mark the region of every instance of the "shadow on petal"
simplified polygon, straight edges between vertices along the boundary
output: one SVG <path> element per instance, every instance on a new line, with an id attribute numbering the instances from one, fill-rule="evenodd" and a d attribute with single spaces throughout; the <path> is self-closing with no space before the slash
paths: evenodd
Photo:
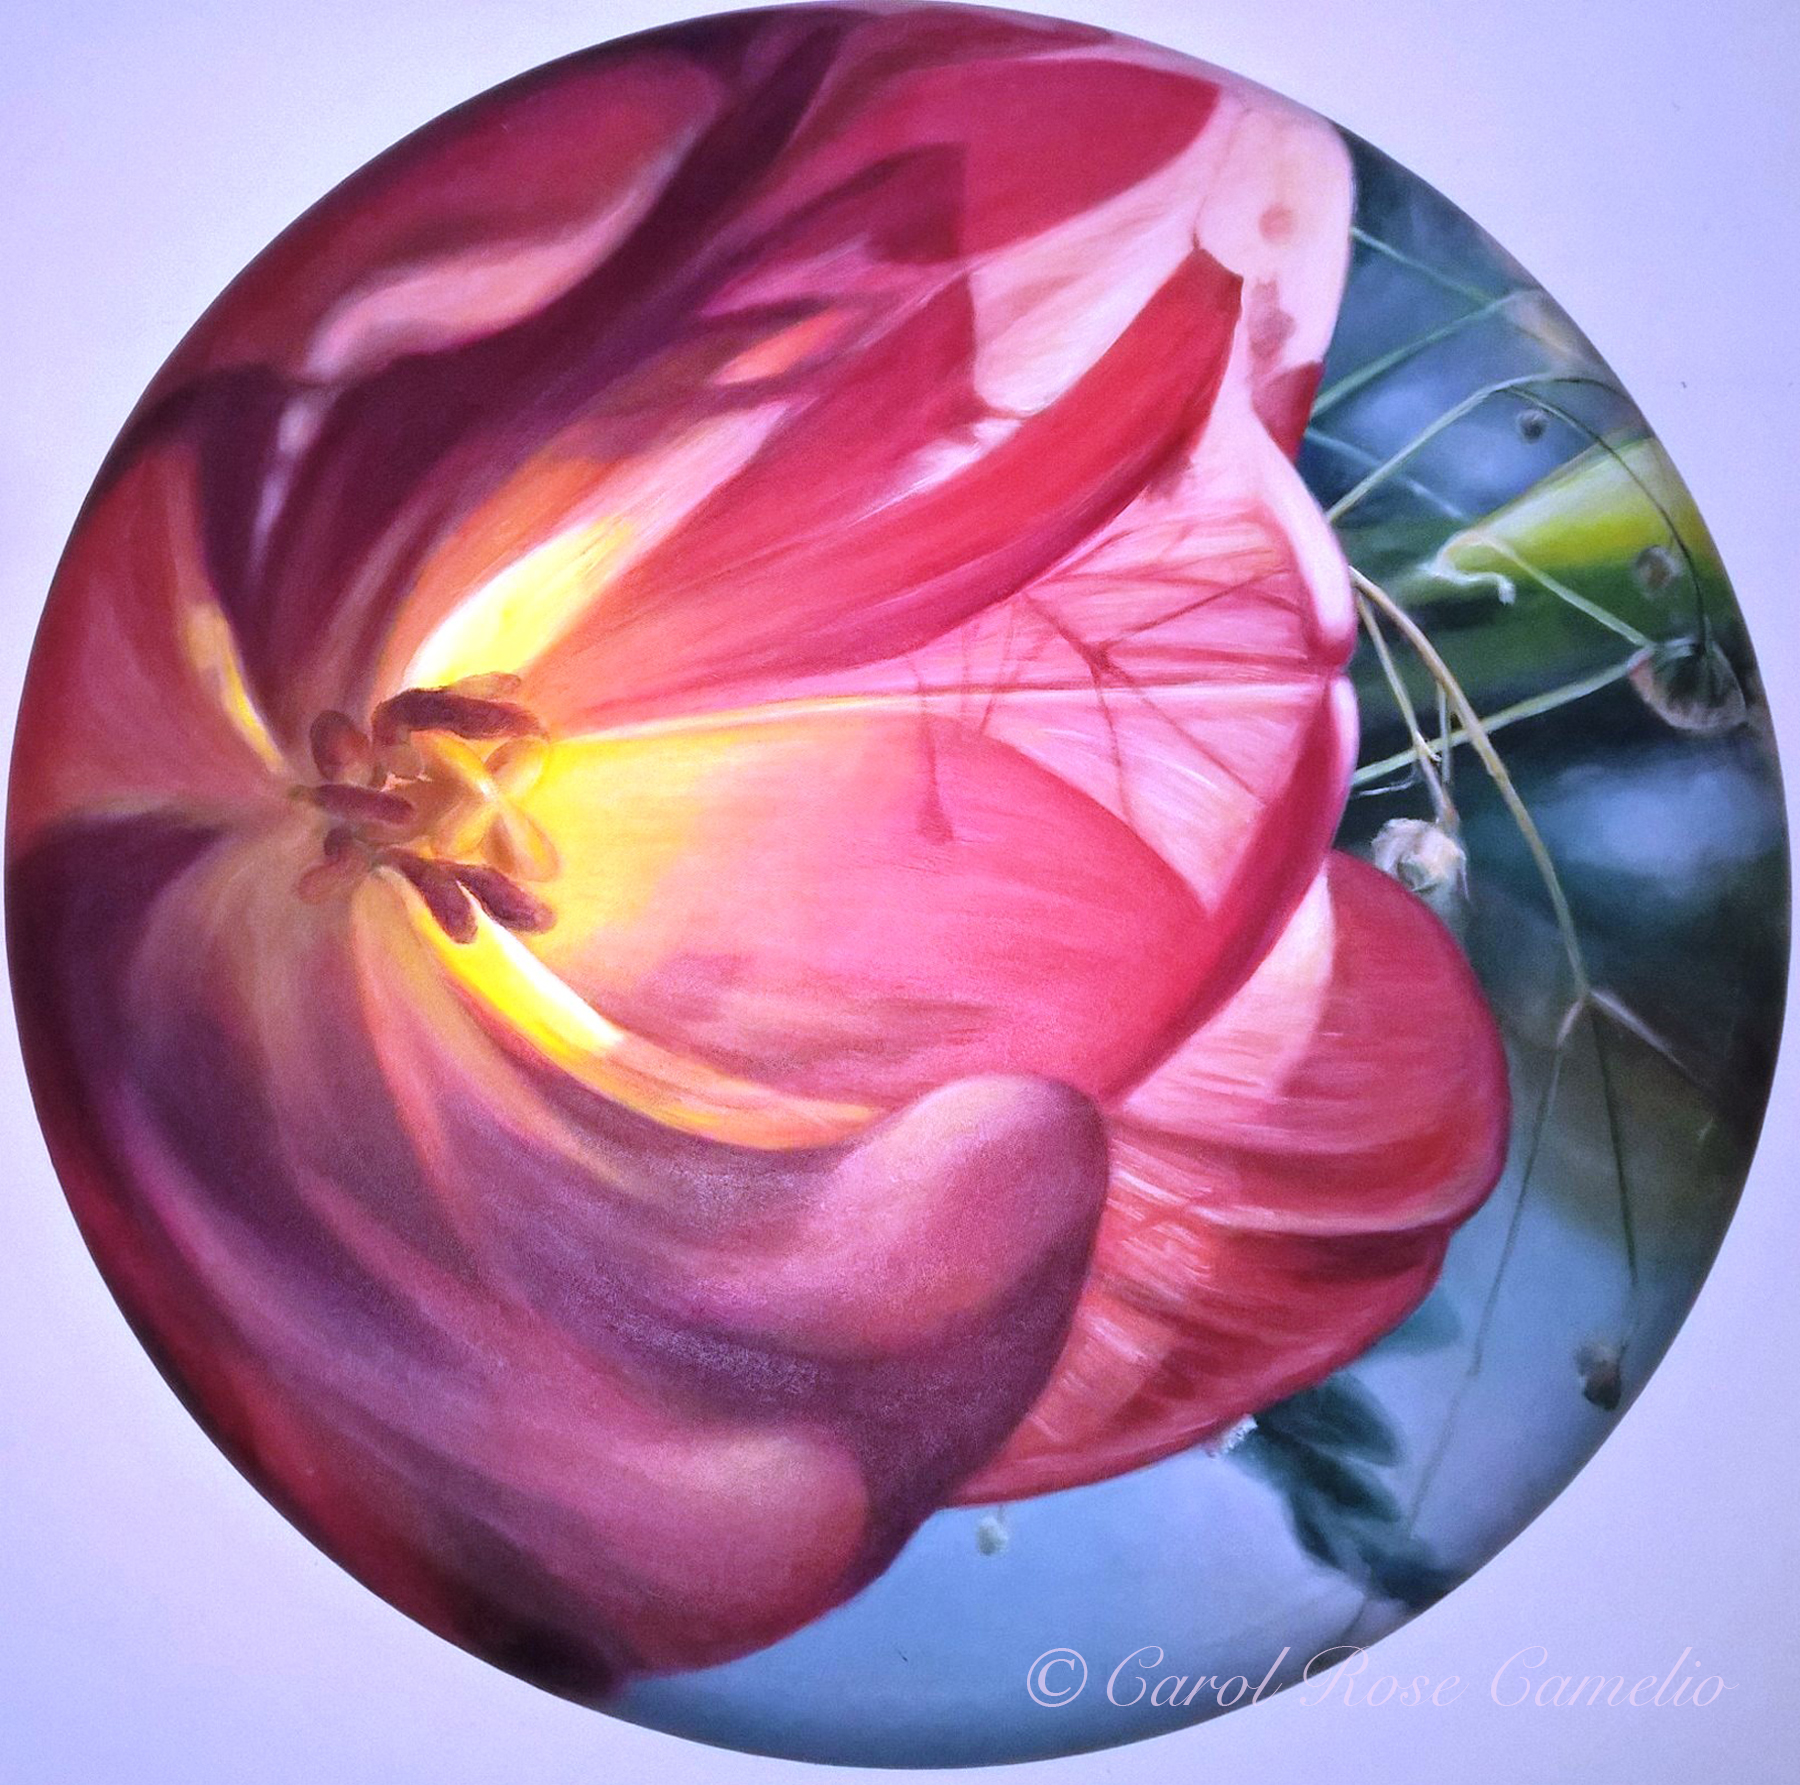
<path id="1" fill-rule="evenodd" d="M 24 1044 L 39 1108 L 84 1233 L 128 1316 L 178 1391 L 250 1478 L 334 1557 L 429 1627 L 558 1691 L 593 1700 L 624 1672 L 709 1664 L 769 1643 L 857 1590 L 1011 1429 L 1048 1376 L 1080 1287 L 1104 1188 L 1105 1140 L 1092 1104 L 1040 1079 L 955 1083 L 836 1145 L 781 1151 L 727 1146 L 653 1122 L 581 1087 L 469 999 L 422 946 L 384 959 L 379 942 L 417 933 L 396 884 L 369 882 L 351 902 L 312 907 L 293 898 L 289 842 L 137 819 L 68 827 L 12 864 L 8 912 Z"/>

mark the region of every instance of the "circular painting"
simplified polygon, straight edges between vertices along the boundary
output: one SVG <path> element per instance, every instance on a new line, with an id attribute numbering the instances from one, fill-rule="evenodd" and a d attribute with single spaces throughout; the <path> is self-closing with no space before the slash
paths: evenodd
<path id="1" fill-rule="evenodd" d="M 1234 75 L 1079 24 L 956 7 L 848 5 L 745 12 L 651 32 L 533 72 L 430 125 L 342 185 L 259 257 L 185 338 L 129 419 L 78 521 L 37 639 L 17 737 L 7 847 L 13 982 L 35 1096 L 70 1203 L 113 1294 L 187 1407 L 256 1487 L 343 1567 L 428 1629 L 554 1693 L 700 1740 L 812 1760 L 942 1766 L 1067 1753 L 1162 1732 L 1267 1696 L 1453 1589 L 1565 1485 L 1637 1393 L 1695 1296 L 1742 1184 L 1768 1087 L 1787 957 L 1785 836 L 1768 717 L 1733 594 L 1687 492 L 1611 371 L 1531 277 L 1446 201 L 1362 142 Z"/>

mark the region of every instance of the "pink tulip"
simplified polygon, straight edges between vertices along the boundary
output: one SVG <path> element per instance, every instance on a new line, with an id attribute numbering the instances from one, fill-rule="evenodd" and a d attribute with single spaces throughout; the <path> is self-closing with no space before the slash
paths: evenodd
<path id="1" fill-rule="evenodd" d="M 9 835 L 12 966 L 31 1075 L 59 1171 L 100 1268 L 175 1388 L 250 1478 L 333 1556 L 429 1627 L 553 1689 L 593 1699 L 626 1672 L 703 1666 L 769 1644 L 859 1590 L 940 1505 L 1087 1483 L 1205 1440 L 1351 1359 L 1416 1306 L 1502 1163 L 1508 1096 L 1497 1032 L 1454 942 L 1398 883 L 1330 849 L 1354 752 L 1351 598 L 1335 541 L 1292 466 L 1346 269 L 1351 175 L 1334 131 L 1245 83 L 1092 29 L 959 9 L 848 7 L 739 14 L 627 40 L 527 77 L 427 128 L 337 190 L 261 257 L 184 341 L 128 423 L 76 528 L 38 641 L 18 735 Z"/>

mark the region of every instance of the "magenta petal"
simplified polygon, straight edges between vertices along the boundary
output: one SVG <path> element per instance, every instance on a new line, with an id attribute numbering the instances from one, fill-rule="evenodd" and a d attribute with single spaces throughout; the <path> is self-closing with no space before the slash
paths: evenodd
<path id="1" fill-rule="evenodd" d="M 27 1057 L 43 1118 L 87 1239 L 126 1311 L 176 1387 L 247 1474 L 342 1562 L 432 1628 L 560 1691 L 595 1698 L 624 1671 L 707 1664 L 770 1642 L 855 1591 L 1012 1428 L 1048 1375 L 1080 1286 L 1104 1180 L 1104 1141 L 1096 1112 L 1073 1092 L 1027 1079 L 953 1083 L 850 1143 L 798 1152 L 760 1152 L 679 1135 L 578 1087 L 400 962 L 368 985 L 347 931 L 359 907 L 297 907 L 260 847 L 149 819 L 90 825 L 47 837 L 12 869 L 9 914 Z"/>
<path id="2" fill-rule="evenodd" d="M 951 1080 L 993 1072 L 1057 1079 L 1098 1098 L 1129 1086 L 1179 1038 L 1214 945 L 1205 914 L 1184 882 L 1116 816 L 1014 748 L 955 720 L 949 705 L 905 695 L 567 743 L 527 808 L 565 847 L 557 926 L 530 939 L 530 949 L 609 1021 L 738 1076 L 796 1095 L 886 1111 Z"/>
<path id="3" fill-rule="evenodd" d="M 803 367 L 785 390 L 742 377 L 766 337 L 818 310 L 838 311 L 856 339 L 895 329 L 956 270 L 1119 192 L 1179 151 L 1203 124 L 1217 95 L 1209 83 L 1117 55 L 1059 56 L 1093 34 L 990 19 L 951 30 L 939 19 L 822 9 L 701 22 L 556 65 L 434 125 L 348 182 L 299 223 L 191 336 L 147 397 L 118 462 L 176 431 L 197 442 L 205 467 L 209 553 L 254 691 L 279 736 L 288 736 L 321 705 L 359 702 L 385 636 L 434 557 L 495 491 L 552 445 L 597 467 L 670 449 L 700 415 L 818 394 Z M 1061 135 L 1079 113 L 1108 116 L 1107 152 L 1045 160 L 1019 132 Z M 1005 107 L 967 105 L 969 85 L 1007 95 Z M 553 520 L 515 514 L 514 541 Z"/>

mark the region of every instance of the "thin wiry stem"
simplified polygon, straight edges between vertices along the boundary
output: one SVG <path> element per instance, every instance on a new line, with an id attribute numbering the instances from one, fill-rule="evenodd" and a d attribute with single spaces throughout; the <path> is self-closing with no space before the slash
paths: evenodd
<path id="1" fill-rule="evenodd" d="M 1335 524 L 1441 434 L 1496 396 L 1570 385 L 1595 388 L 1615 397 L 1623 397 L 1616 387 L 1602 380 L 1579 374 L 1525 374 L 1489 384 L 1451 407 L 1375 468 L 1367 476 L 1326 510 L 1327 519 Z M 1539 400 L 1539 407 L 1551 407 Z"/>
<path id="2" fill-rule="evenodd" d="M 1688 1061 L 1684 1060 L 1674 1046 L 1613 994 L 1605 989 L 1596 987 L 1591 996 L 1591 1005 L 1596 1014 L 1605 1017 L 1656 1053 L 1692 1084 L 1700 1083 L 1700 1076 Z"/>
<path id="3" fill-rule="evenodd" d="M 1479 304 L 1493 300 L 1495 294 L 1462 281 L 1411 255 L 1356 225 L 1351 232 L 1352 240 L 1424 277 L 1444 289 L 1453 292 Z"/>
<path id="4" fill-rule="evenodd" d="M 1635 626 L 1533 564 L 1509 545 L 1478 527 L 1468 533 L 1563 604 L 1626 640 L 1635 654 L 1592 675 L 1482 717 L 1427 633 L 1398 602 L 1360 570 L 1352 570 L 1359 615 L 1406 730 L 1407 748 L 1358 768 L 1351 784 L 1364 788 L 1408 767 L 1423 779 L 1441 816 L 1449 807 L 1456 748 L 1471 746 L 1524 842 L 1546 892 L 1566 962 L 1573 995 L 1555 1037 L 1512 1208 L 1467 1358 L 1411 1497 L 1405 1528 L 1411 1535 L 1449 1453 L 1473 1385 L 1482 1372 L 1506 1274 L 1517 1252 L 1526 1206 L 1561 1087 L 1564 1059 L 1575 1028 L 1584 1016 L 1592 1029 L 1599 1082 L 1613 1154 L 1631 1311 L 1625 1338 L 1635 1329 L 1639 1296 L 1639 1251 L 1619 1109 L 1602 1026 L 1607 1019 L 1638 1035 L 1637 1019 L 1591 981 L 1571 907 L 1556 865 L 1532 814 L 1492 740 L 1492 732 L 1585 698 L 1626 677 L 1654 642 Z M 1624 394 L 1600 377 L 1541 373 L 1495 381 L 1458 402 L 1385 460 L 1319 430 L 1309 434 L 1322 447 L 1369 461 L 1368 473 L 1326 510 L 1334 525 L 1390 480 L 1457 520 L 1455 506 L 1407 473 L 1408 464 L 1430 443 L 1482 405 L 1503 396 L 1540 409 L 1590 440 L 1622 467 L 1660 516 L 1691 575 L 1703 646 L 1709 635 L 1704 595 L 1689 548 L 1663 504 L 1614 444 L 1584 420 L 1537 393 L 1563 386 L 1593 388 L 1622 401 Z M 1355 241 L 1468 300 L 1475 307 L 1335 381 L 1322 394 L 1313 414 L 1320 417 L 1431 346 L 1501 311 L 1524 291 L 1495 294 L 1475 289 L 1358 228 Z M 1383 618 L 1408 642 L 1435 685 L 1435 738 L 1427 740 L 1414 699 L 1389 650 Z M 1374 1603 L 1371 1583 L 1344 1634 L 1347 1638 Z"/>
<path id="5" fill-rule="evenodd" d="M 1563 943 L 1574 994 L 1558 1045 L 1558 1057 L 1574 1020 L 1585 1013 L 1593 1031 L 1602 1097 L 1613 1151 L 1630 1303 L 1628 1330 L 1635 1326 L 1639 1298 L 1640 1274 L 1635 1218 L 1625 1161 L 1617 1096 L 1606 1054 L 1592 985 L 1571 910 L 1558 873 L 1537 825 L 1459 681 L 1425 633 L 1396 601 L 1363 573 L 1352 568 L 1350 576 L 1363 597 L 1387 616 L 1413 647 L 1456 712 L 1472 746 L 1517 826 L 1544 884 Z"/>
<path id="6" fill-rule="evenodd" d="M 1425 633 L 1398 602 L 1363 573 L 1352 567 L 1350 574 L 1357 589 L 1385 615 L 1406 638 L 1446 696 L 1474 750 L 1517 826 L 1544 884 L 1562 941 L 1577 1000 L 1584 1004 L 1592 991 L 1573 917 L 1560 877 L 1534 820 L 1488 734 L 1487 729 L 1450 668 Z"/>
<path id="7" fill-rule="evenodd" d="M 1588 1013 L 1614 1165 L 1622 1240 L 1626 1260 L 1629 1300 L 1624 1341 L 1628 1343 L 1637 1326 L 1640 1282 L 1639 1254 L 1635 1219 L 1625 1165 L 1624 1140 L 1611 1068 L 1608 1058 L 1603 1028 L 1591 1004 Z"/>
<path id="8" fill-rule="evenodd" d="M 1702 645 L 1711 644 L 1711 626 L 1704 588 L 1691 548 L 1666 506 L 1626 458 L 1618 446 L 1585 420 L 1552 401 L 1539 397 L 1535 405 L 1556 418 L 1608 456 L 1655 512 L 1680 555 L 1693 593 L 1697 624 Z M 1590 384 L 1609 390 L 1615 388 L 1593 379 L 1572 380 L 1568 381 Z"/>
<path id="9" fill-rule="evenodd" d="M 1512 396 L 1523 402 L 1531 392 L 1530 405 L 1554 417 L 1608 456 L 1634 485 L 1655 512 L 1682 560 L 1692 592 L 1701 646 L 1710 645 L 1712 628 L 1704 587 L 1691 547 L 1665 504 L 1607 436 L 1579 416 L 1541 393 L 1545 390 L 1564 386 L 1594 389 L 1623 402 L 1628 400 L 1614 384 L 1591 375 L 1540 373 L 1499 380 L 1476 391 L 1440 415 L 1325 510 L 1327 517 L 1334 524 L 1402 469 L 1404 465 L 1449 428 L 1497 396 Z"/>
<path id="10" fill-rule="evenodd" d="M 1493 1278 L 1486 1294 L 1465 1368 L 1453 1392 L 1442 1427 L 1416 1482 L 1409 1508 L 1407 1530 L 1414 1526 L 1448 1453 L 1468 1394 L 1483 1365 L 1503 1281 L 1514 1255 L 1536 1166 L 1560 1085 L 1565 1045 L 1560 1041 L 1551 1054 L 1550 1067 L 1534 1119 L 1532 1135 Z"/>
<path id="11" fill-rule="evenodd" d="M 1546 714 L 1583 699 L 1626 678 L 1639 661 L 1637 655 L 1543 694 L 1520 700 L 1483 717 L 1483 727 L 1490 734 L 1519 722 Z M 1352 777 L 1352 787 L 1361 790 L 1410 764 L 1415 758 L 1412 746 L 1358 767 Z M 1437 760 L 1448 785 L 1454 748 L 1471 743 L 1471 734 L 1461 726 L 1446 733 L 1440 725 L 1440 739 L 1436 747 Z M 1438 691 L 1442 710 L 1448 715 L 1449 699 L 1440 686 Z"/>
<path id="12" fill-rule="evenodd" d="M 1641 648 L 1655 642 L 1631 624 L 1568 586 L 1504 541 L 1477 525 L 1464 527 L 1458 537 L 1486 545 L 1559 600 Z M 1453 520 L 1466 523 L 1468 516 L 1447 498 L 1417 478 L 1394 473 L 1391 479 Z M 1317 444 L 1377 467 L 1381 464 L 1376 455 L 1361 446 L 1321 430 L 1309 429 L 1307 436 Z M 1501 580 L 1496 573 L 1463 573 L 1451 567 L 1451 573 L 1434 572 L 1438 580 L 1461 580 L 1465 575 L 1478 574 L 1485 580 Z M 1669 517 L 1657 506 L 1666 522 Z"/>
<path id="13" fill-rule="evenodd" d="M 1309 427 L 1306 438 L 1317 446 L 1372 466 L 1381 462 L 1377 454 L 1358 444 L 1326 431 Z M 1418 496 L 1452 520 L 1466 524 L 1471 518 L 1468 513 L 1440 493 L 1415 478 L 1400 476 L 1395 479 L 1401 487 Z"/>
<path id="14" fill-rule="evenodd" d="M 1504 1279 L 1514 1256 L 1523 1221 L 1524 1211 L 1560 1084 L 1566 1034 L 1558 1038 L 1533 1123 L 1532 1134 L 1495 1270 L 1482 1306 L 1468 1358 L 1453 1390 L 1439 1432 L 1414 1484 L 1403 1527 L 1408 1536 L 1415 1534 L 1420 1515 L 1450 1450 L 1468 1396 L 1480 1374 Z M 1373 1594 L 1365 1587 L 1357 1608 L 1337 1636 L 1338 1643 L 1345 1642 L 1372 1606 Z"/>
<path id="15" fill-rule="evenodd" d="M 1374 608 L 1366 598 L 1358 598 L 1358 608 L 1362 623 L 1375 651 L 1385 678 L 1401 713 L 1411 741 L 1410 754 L 1426 784 L 1432 800 L 1435 815 L 1440 823 L 1454 823 L 1454 809 L 1438 769 L 1432 747 L 1423 734 L 1414 703 L 1389 649 Z"/>
<path id="16" fill-rule="evenodd" d="M 1519 298 L 1535 294 L 1528 288 L 1517 288 L 1478 305 L 1407 341 L 1336 380 L 1319 394 L 1312 411 L 1315 420 L 1410 359 L 1485 319 L 1502 311 Z"/>
<path id="17" fill-rule="evenodd" d="M 1457 538 L 1479 542 L 1505 558 L 1517 569 L 1566 604 L 1642 648 L 1653 642 L 1647 635 L 1607 609 L 1579 594 L 1501 539 L 1479 526 L 1465 526 Z M 1453 520 L 1467 521 L 1465 513 L 1441 494 L 1413 476 L 1396 476 L 1393 480 Z M 1373 465 L 1381 463 L 1375 454 L 1340 437 L 1311 429 L 1308 437 L 1318 444 Z M 1503 580 L 1495 573 L 1462 573 L 1451 567 L 1455 581 L 1473 574 L 1488 580 Z M 1431 572 L 1440 580 L 1453 580 L 1449 573 Z"/>
<path id="18" fill-rule="evenodd" d="M 1501 539 L 1479 527 L 1465 531 L 1461 538 L 1485 545 L 1566 605 L 1617 634 L 1640 649 L 1654 643 L 1648 635 L 1602 606 L 1579 593 L 1527 559 Z"/>

